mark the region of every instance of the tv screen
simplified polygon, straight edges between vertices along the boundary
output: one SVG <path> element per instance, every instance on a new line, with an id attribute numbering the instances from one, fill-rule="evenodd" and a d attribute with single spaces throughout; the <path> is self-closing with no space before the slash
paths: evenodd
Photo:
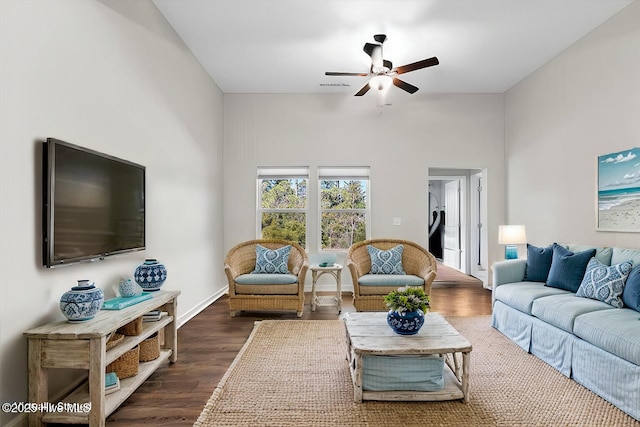
<path id="1" fill-rule="evenodd" d="M 47 268 L 83 261 L 100 259 L 113 254 L 145 249 L 145 167 L 141 165 L 48 137 L 44 145 L 43 158 L 43 263 Z"/>

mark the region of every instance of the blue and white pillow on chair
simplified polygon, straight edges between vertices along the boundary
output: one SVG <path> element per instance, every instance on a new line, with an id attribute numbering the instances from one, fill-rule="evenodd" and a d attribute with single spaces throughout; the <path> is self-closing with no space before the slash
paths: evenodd
<path id="1" fill-rule="evenodd" d="M 624 290 L 626 280 L 632 269 L 632 262 L 625 262 L 611 266 L 607 266 L 603 264 L 594 257 L 589 262 L 582 282 L 575 296 L 581 297 L 585 297 L 598 300 L 617 308 L 623 307 L 622 295 Z"/>
<path id="2" fill-rule="evenodd" d="M 252 272 L 252 274 L 285 274 L 289 273 L 288 268 L 288 260 L 291 249 L 291 245 L 284 246 L 280 248 L 272 250 L 264 247 L 258 244 L 256 247 L 256 264 L 255 268 Z"/>
<path id="3" fill-rule="evenodd" d="M 402 245 L 398 245 L 388 250 L 382 250 L 368 244 L 367 249 L 371 259 L 371 269 L 370 274 L 388 274 L 405 275 L 402 264 L 402 257 L 404 246 Z"/>

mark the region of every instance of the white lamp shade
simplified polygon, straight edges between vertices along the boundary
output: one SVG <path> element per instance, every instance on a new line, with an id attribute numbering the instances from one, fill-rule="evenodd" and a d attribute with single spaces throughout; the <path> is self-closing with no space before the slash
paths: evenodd
<path id="1" fill-rule="evenodd" d="M 499 234 L 498 239 L 500 244 L 510 245 L 527 243 L 526 233 L 524 225 L 499 225 Z"/>

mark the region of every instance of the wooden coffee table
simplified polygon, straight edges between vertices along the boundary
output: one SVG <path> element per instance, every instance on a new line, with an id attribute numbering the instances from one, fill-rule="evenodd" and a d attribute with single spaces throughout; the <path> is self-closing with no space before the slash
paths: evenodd
<path id="1" fill-rule="evenodd" d="M 461 399 L 466 403 L 469 399 L 469 377 L 471 344 L 438 313 L 427 313 L 424 325 L 416 335 L 403 336 L 393 332 L 386 322 L 386 312 L 363 312 L 361 313 L 348 313 L 345 317 L 349 364 L 354 387 L 354 400 L 359 403 L 365 400 L 396 401 L 437 401 Z M 444 378 L 444 388 L 436 391 L 375 391 L 363 390 L 363 356 L 399 356 L 440 355 L 445 357 Z M 459 361 L 461 355 L 461 365 Z"/>

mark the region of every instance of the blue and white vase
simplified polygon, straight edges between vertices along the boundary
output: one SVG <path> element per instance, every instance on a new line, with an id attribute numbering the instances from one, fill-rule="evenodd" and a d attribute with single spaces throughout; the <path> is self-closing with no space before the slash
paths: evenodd
<path id="1" fill-rule="evenodd" d="M 167 277 L 167 271 L 164 265 L 160 263 L 155 259 L 146 259 L 145 262 L 137 267 L 134 274 L 134 279 L 139 286 L 145 291 L 156 291 L 160 289 Z"/>
<path id="2" fill-rule="evenodd" d="M 78 285 L 73 287 L 68 291 L 63 294 L 60 300 L 60 308 L 62 312 L 67 318 L 69 322 L 83 322 L 93 319 L 97 313 L 102 307 L 104 300 L 104 294 L 102 289 L 95 287 L 95 283 L 88 280 L 78 280 Z"/>
<path id="3" fill-rule="evenodd" d="M 405 312 L 401 314 L 393 310 L 389 310 L 387 317 L 387 322 L 394 332 L 401 335 L 413 335 L 417 333 L 423 325 L 425 320 L 424 313 L 420 310 L 409 312 Z"/>
<path id="4" fill-rule="evenodd" d="M 121 297 L 132 297 L 137 296 L 142 294 L 142 288 L 138 285 L 131 279 L 123 279 L 119 284 L 119 292 Z"/>

